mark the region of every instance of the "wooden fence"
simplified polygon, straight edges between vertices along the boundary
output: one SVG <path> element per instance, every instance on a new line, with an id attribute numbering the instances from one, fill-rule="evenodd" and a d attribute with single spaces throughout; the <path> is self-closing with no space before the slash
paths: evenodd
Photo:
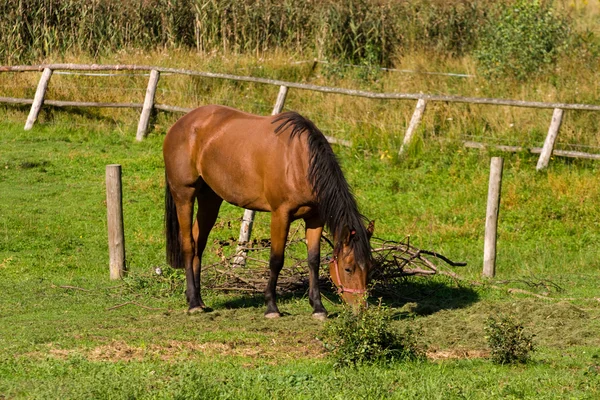
<path id="1" fill-rule="evenodd" d="M 525 149 L 512 146 L 494 146 L 501 151 L 527 151 L 540 154 L 536 169 L 541 170 L 547 168 L 551 155 L 600 160 L 600 154 L 596 154 L 573 151 L 553 150 L 559 131 L 565 110 L 600 111 L 600 105 L 538 102 L 503 99 L 438 95 L 415 93 L 384 93 L 314 85 L 253 77 L 142 65 L 114 65 L 48 64 L 35 66 L 0 66 L 0 72 L 14 72 L 41 71 L 42 73 L 34 99 L 0 97 L 0 103 L 23 104 L 31 104 L 31 110 L 25 126 L 26 130 L 31 129 L 36 120 L 42 105 L 49 105 L 57 107 L 108 107 L 141 108 L 141 113 L 136 136 L 137 141 L 142 141 L 147 132 L 149 119 L 153 109 L 184 113 L 192 110 L 188 108 L 154 103 L 154 97 L 161 73 L 179 74 L 212 78 L 251 82 L 277 86 L 288 89 L 292 88 L 376 99 L 401 100 L 417 100 L 416 107 L 405 133 L 399 155 L 411 143 L 426 109 L 427 104 L 433 102 L 449 102 L 532 108 L 542 108 L 554 110 L 546 139 L 542 148 Z M 111 103 L 45 100 L 45 93 L 53 72 L 58 70 L 75 71 L 145 71 L 150 73 L 144 103 Z M 467 147 L 484 148 L 483 143 L 465 142 Z M 327 137 L 332 142 L 348 146 L 349 142 Z"/>

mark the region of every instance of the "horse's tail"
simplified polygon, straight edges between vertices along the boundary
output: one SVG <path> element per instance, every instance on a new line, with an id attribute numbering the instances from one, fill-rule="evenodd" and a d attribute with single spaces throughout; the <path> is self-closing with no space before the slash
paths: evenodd
<path id="1" fill-rule="evenodd" d="M 183 262 L 180 234 L 180 228 L 175 203 L 173 199 L 168 181 L 165 176 L 165 218 L 166 254 L 167 263 L 174 268 L 183 268 Z"/>

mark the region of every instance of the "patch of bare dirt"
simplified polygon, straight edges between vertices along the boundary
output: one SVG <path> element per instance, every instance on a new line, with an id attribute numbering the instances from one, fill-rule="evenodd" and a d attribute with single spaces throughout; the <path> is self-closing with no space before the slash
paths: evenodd
<path id="1" fill-rule="evenodd" d="M 146 346 L 134 346 L 122 341 L 115 341 L 89 349 L 78 348 L 74 349 L 63 349 L 51 348 L 48 353 L 55 358 L 66 359 L 75 354 L 79 354 L 91 361 L 106 361 L 110 362 L 127 361 L 141 361 L 145 359 L 159 359 L 167 362 L 201 355 L 210 356 L 239 356 L 251 358 L 274 359 L 283 360 L 293 358 L 322 358 L 326 354 L 319 342 L 315 340 L 310 343 L 296 343 L 296 345 L 273 343 L 273 345 L 261 345 L 254 343 L 232 343 L 210 342 L 201 343 L 173 340 L 163 344 L 153 344 Z M 425 353 L 430 361 L 444 360 L 473 359 L 488 358 L 491 353 L 487 350 L 459 349 L 451 349 L 449 350 L 430 350 Z M 44 356 L 40 354 L 29 354 L 29 356 Z"/>
<path id="2" fill-rule="evenodd" d="M 27 357 L 43 357 L 47 355 L 61 359 L 66 359 L 74 355 L 80 355 L 91 361 L 106 361 L 110 362 L 127 361 L 140 361 L 144 359 L 159 359 L 167 362 L 200 355 L 213 356 L 240 356 L 252 358 L 282 359 L 299 358 L 318 358 L 323 357 L 325 353 L 320 343 L 316 340 L 305 342 L 300 340 L 295 343 L 279 343 L 274 339 L 268 345 L 255 343 L 235 342 L 230 343 L 214 342 L 196 343 L 198 342 L 172 340 L 165 343 L 141 346 L 131 345 L 119 339 L 93 348 L 82 348 L 66 349 L 56 348 L 50 343 L 48 352 L 39 352 L 27 353 Z"/>
<path id="3" fill-rule="evenodd" d="M 450 350 L 432 350 L 425 352 L 428 359 L 433 361 L 440 360 L 446 360 L 469 359 L 489 358 L 490 351 L 486 350 L 480 350 L 458 349 L 452 349 Z"/>

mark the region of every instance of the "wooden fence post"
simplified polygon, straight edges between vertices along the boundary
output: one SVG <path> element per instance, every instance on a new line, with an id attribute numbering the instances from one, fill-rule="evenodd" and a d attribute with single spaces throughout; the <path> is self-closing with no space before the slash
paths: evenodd
<path id="1" fill-rule="evenodd" d="M 145 97 L 143 108 L 141 113 L 136 136 L 136 141 L 142 141 L 146 135 L 148 127 L 151 114 L 154 106 L 154 102 L 155 94 L 160 75 L 159 71 L 155 70 L 151 70 Z"/>
<path id="2" fill-rule="evenodd" d="M 45 98 L 45 93 L 47 89 L 49 81 L 53 73 L 52 69 L 48 68 L 44 68 L 42 75 L 38 84 L 30 112 L 25 125 L 24 130 L 31 130 L 38 116 Z"/>
<path id="3" fill-rule="evenodd" d="M 110 280 L 121 279 L 126 271 L 125 258 L 124 227 L 123 220 L 122 197 L 121 172 L 121 166 L 117 164 L 106 165 L 106 181 L 108 234 L 110 278 Z"/>
<path id="4" fill-rule="evenodd" d="M 279 90 L 275 105 L 272 112 L 272 115 L 276 115 L 280 113 L 281 113 L 282 110 L 287 96 L 288 88 L 287 86 L 280 86 L 280 90 Z"/>
<path id="5" fill-rule="evenodd" d="M 487 205 L 485 229 L 484 250 L 483 277 L 495 277 L 496 255 L 496 248 L 498 220 L 501 192 L 503 161 L 502 157 L 493 157 L 491 161 Z"/>
<path id="6" fill-rule="evenodd" d="M 405 149 L 411 142 L 417 127 L 421 120 L 425 111 L 427 102 L 425 99 L 419 99 L 417 103 L 416 107 L 411 119 L 403 140 L 403 143 L 397 155 L 402 155 Z"/>
<path id="7" fill-rule="evenodd" d="M 250 240 L 254 218 L 255 218 L 255 211 L 246 209 L 243 215 L 238 242 L 236 249 L 236 255 L 233 261 L 233 265 L 241 267 L 245 266 L 246 260 L 246 256 L 247 250 L 245 248 Z"/>
<path id="8" fill-rule="evenodd" d="M 551 122 L 548 133 L 543 146 L 536 168 L 537 171 L 544 169 L 548 166 L 549 161 L 553 151 L 556 140 L 562 121 L 563 113 L 563 109 L 555 108 L 553 114 Z"/>
<path id="9" fill-rule="evenodd" d="M 236 266 L 244 266 L 246 261 L 246 254 L 247 252 L 245 248 L 250 240 L 255 213 L 255 211 L 246 209 L 243 216 L 240 229 L 240 233 L 236 250 L 236 255 L 232 263 Z M 282 111 L 287 94 L 288 88 L 287 86 L 280 86 L 280 88 L 275 105 L 272 112 L 272 115 L 277 115 Z"/>

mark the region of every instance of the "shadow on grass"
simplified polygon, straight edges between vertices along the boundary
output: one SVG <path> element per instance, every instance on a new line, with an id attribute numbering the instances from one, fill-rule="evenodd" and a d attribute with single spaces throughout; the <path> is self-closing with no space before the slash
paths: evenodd
<path id="1" fill-rule="evenodd" d="M 479 300 L 479 294 L 469 285 L 461 285 L 455 281 L 445 276 L 433 276 L 429 277 L 407 277 L 384 284 L 375 285 L 370 292 L 369 303 L 375 305 L 380 303 L 396 311 L 399 319 L 412 316 L 423 316 L 430 315 L 442 310 L 458 309 L 470 306 Z M 154 271 L 137 274 L 129 274 L 125 281 L 128 292 L 138 294 L 142 292 L 155 297 L 182 296 L 185 289 L 185 278 L 184 271 L 166 268 L 161 275 L 156 275 Z M 265 300 L 263 291 L 253 291 L 247 292 L 227 290 L 212 286 L 205 281 L 203 289 L 207 289 L 219 295 L 209 301 L 210 310 L 256 308 L 261 309 L 265 307 Z M 301 280 L 287 290 L 282 290 L 280 286 L 276 296 L 279 304 L 292 300 L 299 300 L 308 302 L 308 278 Z M 319 284 L 325 307 L 332 311 L 342 303 L 336 289 L 326 275 L 322 274 Z M 257 290 L 263 289 L 259 286 Z"/>
<path id="2" fill-rule="evenodd" d="M 265 307 L 265 298 L 263 293 L 253 293 L 251 294 L 241 294 L 237 297 L 223 301 L 223 302 L 216 305 L 216 308 L 236 309 L 251 308 L 258 308 Z M 308 291 L 308 285 L 306 291 L 300 290 L 296 290 L 292 292 L 277 292 L 277 300 L 278 304 L 288 300 L 306 298 L 308 304 L 308 299 L 307 295 Z"/>
<path id="3" fill-rule="evenodd" d="M 423 316 L 430 315 L 442 310 L 457 309 L 466 307 L 478 301 L 479 297 L 478 293 L 469 286 L 459 286 L 453 281 L 444 277 L 425 278 L 411 277 L 390 285 L 382 286 L 377 286 L 372 290 L 368 300 L 370 304 L 381 304 L 391 308 L 397 310 L 399 319 L 415 315 Z M 225 301 L 216 307 L 224 307 L 230 309 L 257 307 L 263 307 L 265 303 L 264 296 L 261 292 L 251 294 L 241 294 L 234 298 Z M 339 306 L 342 302 L 335 289 L 328 280 L 321 279 L 320 286 L 326 308 L 328 302 Z M 283 301 L 291 299 L 305 298 L 308 303 L 308 284 L 295 290 L 282 293 L 278 292 L 278 301 Z"/>
<path id="4" fill-rule="evenodd" d="M 479 294 L 470 287 L 457 285 L 454 281 L 443 277 L 427 278 L 414 277 L 406 278 L 400 282 L 382 287 L 375 287 L 371 294 L 370 301 L 382 304 L 399 311 L 399 317 L 415 315 L 423 316 L 430 315 L 442 310 L 458 309 L 470 306 L 479 300 Z"/>
<path id="5" fill-rule="evenodd" d="M 265 305 L 264 295 L 260 293 L 256 293 L 254 294 L 242 294 L 234 299 L 230 299 L 225 301 L 218 306 L 228 309 L 254 308 L 261 307 Z M 279 295 L 278 299 L 282 297 Z"/>

